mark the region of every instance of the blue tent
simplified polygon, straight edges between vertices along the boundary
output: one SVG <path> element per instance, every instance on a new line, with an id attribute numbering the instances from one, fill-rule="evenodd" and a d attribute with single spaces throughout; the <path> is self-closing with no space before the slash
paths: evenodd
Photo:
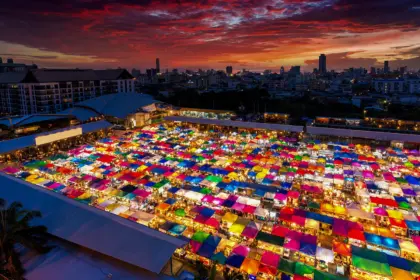
<path id="1" fill-rule="evenodd" d="M 411 230 L 420 231 L 420 222 L 415 221 L 405 220 L 406 223 L 408 228 Z"/>
<path id="2" fill-rule="evenodd" d="M 301 242 L 299 251 L 307 255 L 314 256 L 315 256 L 316 252 L 316 250 L 317 246 L 313 244 Z"/>
<path id="3" fill-rule="evenodd" d="M 210 259 L 213 255 L 214 251 L 215 251 L 216 247 L 211 246 L 210 244 L 204 243 L 202 245 L 197 252 L 197 254 L 206 258 Z"/>
<path id="4" fill-rule="evenodd" d="M 405 178 L 409 184 L 414 185 L 420 185 L 419 181 L 416 177 L 409 175 L 405 177 Z"/>
<path id="5" fill-rule="evenodd" d="M 212 215 L 216 212 L 214 210 L 206 207 L 204 207 L 201 211 L 200 213 L 202 216 L 209 217 L 214 216 Z"/>
<path id="6" fill-rule="evenodd" d="M 213 247 L 217 247 L 221 240 L 221 238 L 217 236 L 211 235 L 203 242 L 206 243 Z"/>
<path id="7" fill-rule="evenodd" d="M 226 261 L 226 265 L 228 265 L 236 268 L 240 268 L 245 258 L 246 257 L 237 254 L 233 254 L 229 256 Z"/>
<path id="8" fill-rule="evenodd" d="M 174 194 L 179 190 L 179 188 L 175 187 L 174 187 L 171 188 L 167 191 Z"/>
<path id="9" fill-rule="evenodd" d="M 389 255 L 387 255 L 388 260 L 388 264 L 393 267 L 394 267 L 408 271 L 410 271 L 413 265 L 412 264 L 412 263 L 403 258 L 395 256 Z"/>
<path id="10" fill-rule="evenodd" d="M 166 200 L 165 203 L 171 205 L 175 204 L 176 203 L 176 199 L 170 198 Z"/>
<path id="11" fill-rule="evenodd" d="M 333 223 L 334 218 L 324 215 L 313 212 L 307 212 L 306 218 L 308 218 L 332 225 Z"/>

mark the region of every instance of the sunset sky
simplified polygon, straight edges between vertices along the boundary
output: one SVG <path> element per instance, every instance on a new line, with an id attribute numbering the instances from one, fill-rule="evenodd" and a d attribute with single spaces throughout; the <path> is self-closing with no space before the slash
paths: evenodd
<path id="1" fill-rule="evenodd" d="M 266 69 L 278 70 L 280 66 L 300 65 L 308 71 L 317 66 L 319 53 L 327 54 L 328 69 L 340 70 L 345 68 L 378 66 L 388 59 L 392 70 L 402 65 L 414 70 L 420 68 L 420 0 L 281 0 L 224 0 L 190 1 L 116 0 L 112 1 L 90 0 L 28 0 L 8 1 L 0 3 L 0 56 L 4 59 L 12 56 L 16 62 L 35 63 L 42 67 L 112 68 L 117 67 L 146 69 L 154 66 L 156 56 L 161 59 L 161 69 L 172 68 L 188 69 L 209 68 L 222 69 L 231 64 L 236 71 L 244 68 L 260 71 Z"/>

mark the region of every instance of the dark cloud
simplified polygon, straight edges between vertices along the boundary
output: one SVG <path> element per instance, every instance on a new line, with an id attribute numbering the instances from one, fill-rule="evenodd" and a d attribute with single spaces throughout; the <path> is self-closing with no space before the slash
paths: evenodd
<path id="1" fill-rule="evenodd" d="M 170 61 L 174 64 L 202 65 L 208 58 L 209 63 L 220 63 L 233 60 L 228 56 L 266 54 L 267 57 L 258 58 L 258 62 L 266 62 L 284 54 L 290 56 L 293 51 L 298 58 L 301 52 L 316 51 L 316 46 L 321 45 L 325 48 L 340 40 L 354 40 L 362 43 L 363 35 L 378 31 L 395 30 L 405 32 L 415 32 L 419 30 L 420 20 L 420 10 L 412 9 L 418 0 L 312 0 L 308 1 L 298 0 L 228 0 L 163 0 L 159 1 L 149 0 L 24 0 L 20 1 L 4 1 L 0 7 L 0 38 L 7 42 L 44 50 L 82 56 L 95 56 L 99 58 L 113 58 L 124 66 L 131 67 L 141 64 L 152 64 L 155 56 L 161 57 L 163 61 Z M 365 65 L 373 60 L 344 56 L 342 68 L 349 61 Z M 395 51 L 403 55 L 417 54 L 417 50 L 408 49 L 396 46 Z M 39 56 L 33 54 L 33 59 L 45 60 L 49 64 L 57 57 Z M 30 54 L 24 59 L 31 59 Z M 379 40 L 370 44 L 383 42 Z M 273 49 L 277 49 L 273 55 Z"/>

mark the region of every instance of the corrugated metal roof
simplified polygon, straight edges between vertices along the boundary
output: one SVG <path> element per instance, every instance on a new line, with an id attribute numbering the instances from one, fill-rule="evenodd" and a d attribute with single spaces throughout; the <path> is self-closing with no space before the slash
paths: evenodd
<path id="1" fill-rule="evenodd" d="M 186 241 L 170 236 L 142 225 L 87 205 L 83 204 L 57 193 L 52 192 L 19 179 L 0 173 L 0 196 L 10 202 L 19 201 L 28 209 L 41 211 L 43 217 L 34 221 L 46 226 L 51 234 L 79 245 L 137 266 L 159 274 L 173 254 L 176 249 L 185 245 Z"/>

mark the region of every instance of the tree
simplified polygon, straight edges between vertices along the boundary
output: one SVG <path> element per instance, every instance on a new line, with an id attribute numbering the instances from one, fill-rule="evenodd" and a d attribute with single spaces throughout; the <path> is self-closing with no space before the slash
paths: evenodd
<path id="1" fill-rule="evenodd" d="M 48 241 L 47 229 L 45 226 L 33 225 L 31 223 L 33 219 L 41 217 L 41 213 L 38 211 L 32 211 L 23 209 L 23 205 L 19 202 L 14 202 L 9 205 L 7 205 L 6 201 L 0 198 L 0 279 L 19 280 L 23 280 L 25 271 L 21 262 L 20 257 L 19 246 L 26 248 L 40 254 L 48 253 L 53 248 L 47 245 Z"/>

